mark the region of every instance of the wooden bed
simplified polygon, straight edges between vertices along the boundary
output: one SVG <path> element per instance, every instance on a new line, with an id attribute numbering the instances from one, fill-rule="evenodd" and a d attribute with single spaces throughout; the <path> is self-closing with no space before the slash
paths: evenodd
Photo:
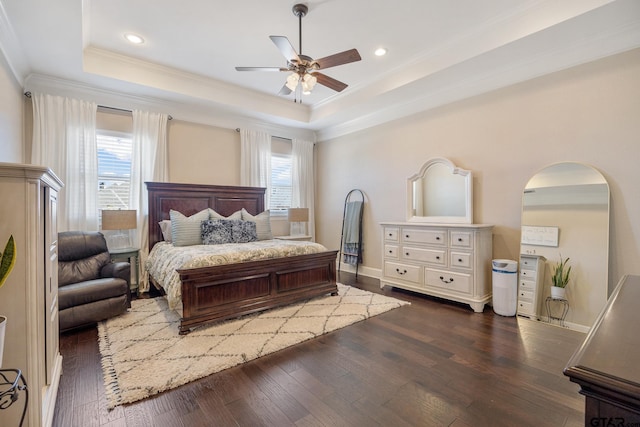
<path id="1" fill-rule="evenodd" d="M 321 253 L 208 267 L 178 270 L 181 281 L 183 311 L 179 329 L 180 334 L 187 334 L 193 327 L 206 323 L 240 316 L 326 294 L 337 294 L 336 275 L 336 251 L 327 251 Z M 169 219 L 169 210 L 176 210 L 188 216 L 210 207 L 222 215 L 227 216 L 243 208 L 253 215 L 257 215 L 264 210 L 265 188 L 146 182 L 149 198 L 149 251 L 163 238 L 158 222 Z M 161 289 L 151 276 L 150 281 L 156 288 Z"/>

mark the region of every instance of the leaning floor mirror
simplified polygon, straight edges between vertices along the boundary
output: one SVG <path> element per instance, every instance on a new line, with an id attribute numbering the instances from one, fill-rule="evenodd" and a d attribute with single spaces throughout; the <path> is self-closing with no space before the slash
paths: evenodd
<path id="1" fill-rule="evenodd" d="M 609 221 L 609 186 L 603 175 L 591 166 L 575 162 L 564 162 L 551 165 L 542 169 L 529 180 L 524 191 L 522 203 L 522 229 L 539 227 L 556 230 L 557 234 L 551 243 L 531 244 L 526 240 L 521 241 L 521 253 L 544 256 L 546 261 L 540 304 L 536 308 L 539 319 L 548 320 L 549 314 L 545 302 L 550 293 L 551 278 L 554 266 L 562 258 L 570 258 L 569 264 L 572 268 L 570 282 L 566 289 L 566 298 L 569 308 L 563 324 L 573 329 L 587 332 L 606 303 L 608 295 Z"/>

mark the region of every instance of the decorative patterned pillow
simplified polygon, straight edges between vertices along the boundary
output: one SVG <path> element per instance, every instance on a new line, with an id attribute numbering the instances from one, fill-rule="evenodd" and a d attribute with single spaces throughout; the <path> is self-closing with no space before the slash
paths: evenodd
<path id="1" fill-rule="evenodd" d="M 256 222 L 238 220 L 213 219 L 201 222 L 201 237 L 204 245 L 232 243 L 245 243 L 257 240 L 256 226 Z"/>
<path id="2" fill-rule="evenodd" d="M 252 215 L 243 208 L 241 212 L 242 212 L 242 219 L 246 221 L 251 221 L 256 223 L 256 228 L 258 240 L 268 240 L 273 239 L 271 228 L 270 217 L 270 212 L 271 211 L 267 210 L 255 216 Z"/>
<path id="3" fill-rule="evenodd" d="M 245 243 L 254 241 L 258 240 L 256 227 L 256 223 L 251 221 L 233 220 L 228 220 L 229 223 L 231 223 L 231 229 L 232 239 L 234 243 Z"/>
<path id="4" fill-rule="evenodd" d="M 214 210 L 210 208 L 208 209 L 209 213 L 209 219 L 221 219 L 236 220 L 240 220 L 242 219 L 242 215 L 240 210 L 235 212 L 227 217 L 225 217 Z"/>
<path id="5" fill-rule="evenodd" d="M 208 209 L 205 209 L 189 217 L 185 217 L 182 213 L 174 210 L 170 210 L 171 226 L 171 231 L 172 241 L 174 246 L 183 246 L 198 245 L 202 244 L 201 233 L 201 222 L 209 219 L 209 214 Z"/>
<path id="6" fill-rule="evenodd" d="M 231 243 L 233 242 L 232 231 L 232 221 L 215 219 L 210 219 L 201 222 L 201 236 L 203 244 L 208 245 Z"/>

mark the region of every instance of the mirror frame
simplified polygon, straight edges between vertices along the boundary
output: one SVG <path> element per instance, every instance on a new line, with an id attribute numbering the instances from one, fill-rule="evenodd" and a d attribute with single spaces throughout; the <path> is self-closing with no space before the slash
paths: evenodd
<path id="1" fill-rule="evenodd" d="M 407 207 L 406 216 L 408 221 L 414 222 L 444 224 L 473 224 L 473 177 L 471 171 L 459 168 L 452 162 L 445 158 L 437 157 L 428 160 L 422 167 L 418 173 L 413 175 L 407 179 Z M 465 216 L 417 216 L 413 215 L 413 183 L 417 180 L 425 177 L 428 169 L 435 164 L 442 164 L 451 170 L 452 175 L 461 175 L 464 179 L 465 187 L 464 191 L 465 209 Z"/>

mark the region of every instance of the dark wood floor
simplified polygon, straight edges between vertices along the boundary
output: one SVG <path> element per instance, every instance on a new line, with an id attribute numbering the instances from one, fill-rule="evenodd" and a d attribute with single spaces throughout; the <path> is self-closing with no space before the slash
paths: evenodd
<path id="1" fill-rule="evenodd" d="M 584 338 L 584 334 L 524 319 L 496 316 L 489 307 L 481 314 L 473 313 L 468 307 L 386 288 L 383 293 L 408 301 L 412 304 L 175 389 L 146 400 L 107 411 L 104 393 L 96 328 L 61 335 L 63 371 L 53 426 L 65 427 L 118 426 L 253 426 L 571 426 L 584 425 L 584 398 L 578 394 L 578 387 L 561 374 L 563 367 Z M 360 277 L 356 286 L 379 293 L 378 280 Z M 353 275 L 341 274 L 342 283 L 354 284 Z"/>

